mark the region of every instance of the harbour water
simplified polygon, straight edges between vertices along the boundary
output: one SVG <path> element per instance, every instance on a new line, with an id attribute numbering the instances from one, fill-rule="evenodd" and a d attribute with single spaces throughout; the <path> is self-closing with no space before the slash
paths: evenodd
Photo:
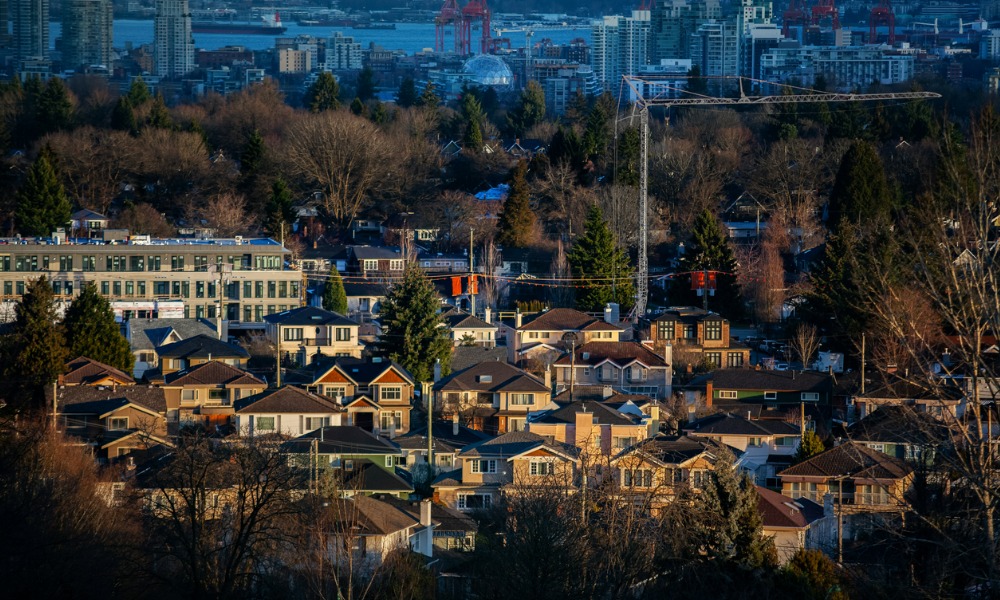
<path id="1" fill-rule="evenodd" d="M 278 37 L 294 37 L 298 35 L 310 35 L 316 37 L 330 37 L 334 31 L 340 31 L 343 35 L 352 37 L 366 49 L 371 42 L 390 50 L 402 50 L 409 54 L 433 48 L 435 36 L 434 23 L 398 23 L 395 30 L 381 29 L 353 29 L 349 27 L 331 27 L 301 26 L 294 22 L 287 22 L 287 32 Z M 193 37 L 196 48 L 215 49 L 231 45 L 243 46 L 251 50 L 262 50 L 274 47 L 275 36 L 263 35 L 194 33 Z M 153 42 L 154 29 L 152 20 L 115 20 L 113 29 L 114 48 L 125 48 L 127 43 L 136 46 Z M 583 38 L 589 45 L 591 36 L 590 27 L 572 27 L 536 29 L 531 42 L 537 43 L 546 38 L 551 39 L 557 45 L 569 43 L 572 39 Z M 525 34 L 521 32 L 511 32 L 504 35 L 509 39 L 513 48 L 525 47 Z M 50 37 L 54 48 L 54 41 L 61 35 L 62 23 L 52 22 L 50 26 Z M 448 35 L 445 41 L 447 49 L 453 45 L 452 36 Z M 475 36 L 478 32 L 473 32 L 473 48 L 478 46 Z"/>

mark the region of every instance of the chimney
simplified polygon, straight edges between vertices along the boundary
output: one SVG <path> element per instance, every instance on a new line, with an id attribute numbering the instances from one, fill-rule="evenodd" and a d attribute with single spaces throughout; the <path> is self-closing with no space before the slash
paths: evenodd
<path id="1" fill-rule="evenodd" d="M 520 309 L 518 309 L 515 314 L 515 329 L 517 329 L 521 328 L 523 319 L 522 313 L 521 313 Z"/>
<path id="2" fill-rule="evenodd" d="M 431 524 L 431 513 L 432 505 L 430 499 L 425 499 L 420 502 L 420 524 L 428 528 Z"/>
<path id="3" fill-rule="evenodd" d="M 452 415 L 452 434 L 457 437 L 459 434 L 459 417 L 457 413 Z"/>
<path id="4" fill-rule="evenodd" d="M 654 404 L 650 406 L 649 437 L 655 436 L 659 431 L 659 426 L 660 410 L 658 405 Z"/>
<path id="5" fill-rule="evenodd" d="M 707 408 L 711 408 L 713 404 L 713 382 L 710 380 L 706 382 L 705 405 Z"/>
<path id="6" fill-rule="evenodd" d="M 546 387 L 551 391 L 552 385 L 552 380 L 551 365 L 547 365 L 547 366 L 544 372 L 544 383 Z"/>
<path id="7" fill-rule="evenodd" d="M 575 414 L 575 436 L 573 441 L 578 448 L 585 449 L 587 440 L 591 438 L 594 419 L 593 413 L 587 412 L 585 403 L 581 403 L 581 410 Z"/>
<path id="8" fill-rule="evenodd" d="M 608 323 L 612 323 L 612 310 L 610 304 L 607 304 L 604 308 L 604 321 Z"/>
<path id="9" fill-rule="evenodd" d="M 484 321 L 489 324 L 492 324 L 492 310 L 488 305 L 484 310 Z"/>
<path id="10" fill-rule="evenodd" d="M 442 374 L 442 369 L 440 359 L 437 359 L 434 366 L 433 374 L 433 378 L 434 384 L 441 380 Z"/>

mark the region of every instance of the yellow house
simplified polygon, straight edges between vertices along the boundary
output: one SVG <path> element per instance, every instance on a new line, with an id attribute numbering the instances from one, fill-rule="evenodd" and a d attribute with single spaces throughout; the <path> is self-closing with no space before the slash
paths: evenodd
<path id="1" fill-rule="evenodd" d="M 359 339 L 359 324 L 339 314 L 316 307 L 308 306 L 293 309 L 264 317 L 267 339 L 277 347 L 281 357 L 303 365 L 311 363 L 317 355 L 332 357 L 346 356 L 360 359 L 363 347 Z"/>
<path id="2" fill-rule="evenodd" d="M 529 413 L 541 409 L 550 403 L 551 395 L 549 387 L 544 381 L 510 364 L 497 361 L 485 361 L 463 369 L 436 383 L 434 387 L 436 406 L 447 420 L 456 414 L 464 425 L 489 433 L 505 433 L 525 429 Z"/>
<path id="3" fill-rule="evenodd" d="M 656 420 L 622 413 L 599 402 L 589 401 L 577 401 L 574 402 L 553 403 L 554 407 L 532 416 L 527 423 L 527 430 L 558 442 L 576 446 L 586 457 L 609 456 L 615 455 L 649 437 L 652 428 L 656 426 Z"/>
<path id="4" fill-rule="evenodd" d="M 691 436 L 671 436 L 657 435 L 623 451 L 611 459 L 610 482 L 622 497 L 647 506 L 653 511 L 664 506 L 688 489 L 699 490 L 706 485 L 717 461 L 717 448 L 713 442 Z"/>
<path id="5" fill-rule="evenodd" d="M 200 364 L 192 368 L 167 375 L 163 388 L 166 405 L 167 421 L 180 423 L 201 422 L 212 424 L 223 424 L 228 422 L 233 412 L 233 403 L 237 400 L 260 393 L 267 388 L 267 384 L 256 377 L 234 366 L 222 362 L 213 361 Z"/>
<path id="6" fill-rule="evenodd" d="M 507 331 L 508 361 L 522 366 L 529 361 L 536 360 L 549 364 L 565 351 L 569 350 L 572 346 L 570 339 L 578 346 L 594 341 L 616 342 L 621 340 L 623 329 L 617 325 L 573 309 L 563 308 L 555 308 L 542 313 L 532 320 L 524 324 L 520 323 L 521 315 L 517 314 L 515 328 Z"/>

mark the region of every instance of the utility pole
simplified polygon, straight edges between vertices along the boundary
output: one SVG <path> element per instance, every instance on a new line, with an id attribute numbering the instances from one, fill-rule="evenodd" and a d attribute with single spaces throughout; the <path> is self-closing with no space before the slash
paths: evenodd
<path id="1" fill-rule="evenodd" d="M 476 300 L 476 295 L 473 291 L 473 279 L 475 278 L 474 255 L 474 243 L 473 238 L 475 229 L 470 227 L 469 236 L 469 279 L 468 283 L 469 287 L 470 305 L 470 314 L 475 317 L 476 313 L 476 308 L 475 304 Z"/>
<path id="2" fill-rule="evenodd" d="M 280 322 L 276 324 L 277 329 L 276 352 L 276 387 L 281 388 L 281 354 L 280 350 L 281 338 L 281 327 Z"/>
<path id="3" fill-rule="evenodd" d="M 427 453 L 428 475 L 432 481 L 434 476 L 433 457 L 433 435 L 432 431 L 433 421 L 433 399 L 432 384 L 424 381 L 422 384 L 423 389 L 422 392 L 426 397 L 427 409 Z"/>
<path id="4" fill-rule="evenodd" d="M 656 106 L 668 109 L 672 107 L 713 105 L 732 106 L 752 106 L 774 104 L 900 100 L 940 98 L 940 94 L 929 92 L 905 92 L 866 94 L 842 93 L 825 93 L 808 89 L 804 94 L 802 88 L 744 77 L 721 77 L 712 79 L 737 81 L 740 94 L 736 97 L 710 97 L 688 93 L 686 86 L 671 85 L 670 81 L 643 78 L 625 75 L 623 79 L 635 100 L 634 110 L 638 110 L 640 123 L 640 162 L 638 267 L 636 273 L 636 298 L 635 313 L 639 318 L 645 314 L 648 297 L 648 211 L 649 107 Z M 748 96 L 743 93 L 743 83 L 744 79 L 756 85 L 774 86 L 791 93 L 774 95 Z"/>
<path id="5" fill-rule="evenodd" d="M 842 475 L 839 479 L 838 488 L 837 519 L 838 543 L 838 557 L 837 561 L 839 566 L 843 564 L 843 489 L 842 491 L 844 478 Z"/>
<path id="6" fill-rule="evenodd" d="M 709 272 L 706 266 L 703 270 L 702 292 L 703 296 L 703 309 L 707 314 L 708 310 L 708 306 L 709 284 L 708 276 Z"/>
<path id="7" fill-rule="evenodd" d="M 865 394 L 865 390 L 866 362 L 866 334 L 862 332 L 861 359 L 860 373 L 861 375 L 861 394 Z"/>

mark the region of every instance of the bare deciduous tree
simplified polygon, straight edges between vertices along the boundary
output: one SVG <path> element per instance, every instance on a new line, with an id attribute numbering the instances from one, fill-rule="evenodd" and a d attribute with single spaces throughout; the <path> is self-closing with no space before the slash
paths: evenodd
<path id="1" fill-rule="evenodd" d="M 246 208 L 246 200 L 244 196 L 229 192 L 225 192 L 211 197 L 196 213 L 206 221 L 209 227 L 215 229 L 217 235 L 221 237 L 229 237 L 246 232 L 253 227 L 253 221 Z"/>
<path id="2" fill-rule="evenodd" d="M 496 277 L 502 265 L 502 260 L 499 250 L 492 240 L 489 240 L 483 245 L 480 260 L 481 271 L 484 275 L 479 286 L 480 296 L 485 306 L 495 309 L 507 290 L 507 283 Z"/>
<path id="3" fill-rule="evenodd" d="M 135 152 L 134 141 L 126 132 L 107 130 L 98 130 L 92 127 L 84 127 L 70 132 L 58 132 L 46 136 L 41 143 L 50 147 L 58 158 L 59 173 L 66 186 L 67 194 L 81 206 L 106 214 L 113 201 L 119 194 L 128 172 L 128 164 Z"/>
<path id="4" fill-rule="evenodd" d="M 800 323 L 795 329 L 791 338 L 790 343 L 793 349 L 801 362 L 804 370 L 808 368 L 813 357 L 819 348 L 820 340 L 816 327 L 810 324 L 804 323 Z"/>

